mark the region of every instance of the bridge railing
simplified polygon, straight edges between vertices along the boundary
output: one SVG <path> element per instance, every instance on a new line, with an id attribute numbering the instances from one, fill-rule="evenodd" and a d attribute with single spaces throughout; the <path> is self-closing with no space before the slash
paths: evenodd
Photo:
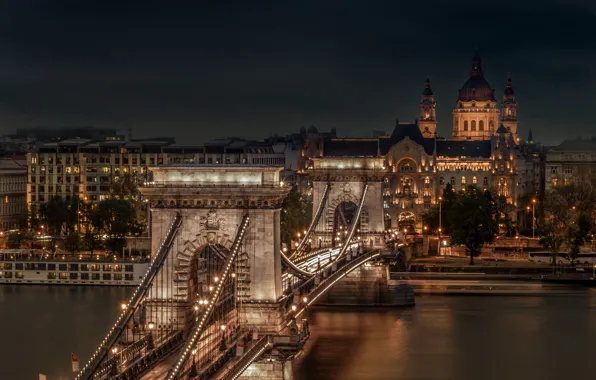
<path id="1" fill-rule="evenodd" d="M 272 345 L 270 336 L 264 336 L 259 340 L 238 360 L 234 364 L 225 374 L 217 380 L 234 380 L 241 376 L 248 366 L 256 360 Z"/>
<path id="2" fill-rule="evenodd" d="M 324 192 L 316 212 L 312 221 L 305 235 L 294 252 L 290 255 L 290 259 L 297 255 L 299 256 L 313 231 L 316 227 L 324 210 L 330 191 L 331 186 L 328 183 L 325 187 Z"/>
<path id="3" fill-rule="evenodd" d="M 244 237 L 250 219 L 247 213 L 245 214 L 240 225 L 234 241 L 232 245 L 230 253 L 226 260 L 221 278 L 214 290 L 198 322 L 191 331 L 189 337 L 176 362 L 166 378 L 168 380 L 172 380 L 177 378 L 191 356 L 192 352 L 205 328 L 209 319 L 222 292 L 225 281 L 228 277 L 238 253 L 242 241 Z"/>
<path id="4" fill-rule="evenodd" d="M 319 297 L 327 291 L 340 280 L 354 270 L 369 261 L 380 256 L 380 250 L 373 250 L 349 260 L 346 256 L 337 262 L 337 267 L 334 272 L 331 266 L 332 273 L 322 280 L 317 285 L 315 277 L 302 284 L 297 290 L 307 298 L 307 301 L 301 303 L 302 307 L 300 310 L 296 310 L 295 318 L 298 318 L 304 311 L 308 307 L 314 304 Z M 290 317 L 291 313 L 288 314 Z"/>
<path id="5" fill-rule="evenodd" d="M 75 379 L 89 379 L 93 376 L 100 364 L 107 356 L 111 347 L 115 344 L 122 333 L 126 328 L 127 324 L 141 305 L 146 293 L 165 260 L 176 235 L 182 222 L 182 216 L 178 213 L 175 217 L 157 254 L 151 263 L 141 282 L 133 294 L 128 303 L 123 306 L 124 310 L 118 318 L 89 361 L 78 374 Z"/>

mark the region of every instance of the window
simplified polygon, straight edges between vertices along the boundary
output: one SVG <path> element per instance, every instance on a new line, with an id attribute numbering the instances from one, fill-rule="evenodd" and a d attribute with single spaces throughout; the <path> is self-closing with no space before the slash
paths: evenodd
<path id="1" fill-rule="evenodd" d="M 439 182 L 440 185 L 444 185 L 444 178 L 442 177 L 440 177 Z"/>
<path id="2" fill-rule="evenodd" d="M 479 122 L 479 131 L 484 131 L 484 122 L 485 121 L 481 120 Z"/>
<path id="3" fill-rule="evenodd" d="M 475 176 L 473 176 L 472 181 L 473 184 L 477 184 L 477 177 Z"/>
<path id="4" fill-rule="evenodd" d="M 72 280 L 77 280 L 78 278 L 78 273 L 74 273 L 73 272 L 69 273 L 69 279 Z"/>
<path id="5" fill-rule="evenodd" d="M 89 280 L 89 273 L 82 273 L 81 276 L 81 280 Z"/>
<path id="6" fill-rule="evenodd" d="M 461 180 L 461 184 L 464 185 L 466 185 L 466 177 L 464 176 L 462 176 Z"/>
<path id="7" fill-rule="evenodd" d="M 70 269 L 68 270 L 73 271 L 78 271 L 79 269 L 79 265 L 77 264 L 70 264 Z"/>
<path id="8" fill-rule="evenodd" d="M 91 270 L 94 271 L 99 271 L 100 269 L 100 265 L 98 264 L 92 264 L 91 266 Z"/>
<path id="9" fill-rule="evenodd" d="M 66 271 L 67 269 L 67 264 L 59 264 L 59 270 L 62 271 Z"/>
<path id="10" fill-rule="evenodd" d="M 111 271 L 112 269 L 112 265 L 110 264 L 105 264 L 103 265 L 103 269 L 104 273 L 106 271 Z"/>
<path id="11" fill-rule="evenodd" d="M 100 273 L 92 273 L 92 280 L 99 280 L 100 278 Z"/>
<path id="12" fill-rule="evenodd" d="M 122 279 L 122 274 L 120 273 L 115 273 L 114 276 L 114 280 L 119 281 L 123 280 Z"/>
<path id="13" fill-rule="evenodd" d="M 134 275 L 132 274 L 127 273 L 126 275 L 125 273 L 125 280 L 128 281 L 133 281 L 134 279 Z"/>
<path id="14" fill-rule="evenodd" d="M 129 264 L 128 264 L 126 265 L 125 266 L 125 271 L 128 272 L 133 272 L 133 265 Z"/>
<path id="15" fill-rule="evenodd" d="M 109 273 L 103 273 L 103 280 L 111 280 L 111 274 Z"/>
<path id="16" fill-rule="evenodd" d="M 56 272 L 48 272 L 47 275 L 47 279 L 54 280 L 52 279 L 56 279 Z"/>
<path id="17" fill-rule="evenodd" d="M 66 280 L 68 277 L 68 273 L 66 272 L 59 272 L 59 279 L 62 280 Z"/>
<path id="18" fill-rule="evenodd" d="M 553 174 L 557 174 L 557 168 L 555 167 L 551 167 L 550 169 L 550 173 Z"/>
<path id="19" fill-rule="evenodd" d="M 464 121 L 464 131 L 468 131 L 468 121 L 466 121 L 468 120 Z"/>
<path id="20" fill-rule="evenodd" d="M 455 185 L 455 177 L 451 177 L 450 179 L 450 183 L 451 185 Z"/>
<path id="21" fill-rule="evenodd" d="M 424 186 L 425 188 L 429 188 L 430 186 L 430 177 L 425 177 L 424 182 Z"/>
<path id="22" fill-rule="evenodd" d="M 563 173 L 569 175 L 573 174 L 573 167 L 571 166 L 564 166 L 563 171 L 565 172 Z"/>
<path id="23" fill-rule="evenodd" d="M 472 120 L 471 125 L 471 131 L 476 131 L 476 121 L 474 120 Z"/>
<path id="24" fill-rule="evenodd" d="M 488 185 L 488 179 L 489 178 L 485 177 L 483 179 L 483 185 L 486 186 Z"/>

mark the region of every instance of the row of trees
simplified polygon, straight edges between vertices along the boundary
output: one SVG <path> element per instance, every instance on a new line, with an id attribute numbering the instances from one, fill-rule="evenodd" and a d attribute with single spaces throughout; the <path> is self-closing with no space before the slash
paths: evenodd
<path id="1" fill-rule="evenodd" d="M 542 218 L 539 224 L 539 231 L 542 245 L 552 253 L 555 264 L 557 255 L 561 250 L 562 246 L 566 247 L 567 252 L 572 260 L 576 259 L 582 245 L 589 240 L 594 228 L 594 217 L 596 213 L 596 190 L 589 181 L 579 181 L 557 186 L 546 192 L 541 209 Z"/>
<path id="2" fill-rule="evenodd" d="M 503 199 L 495 196 L 490 192 L 481 190 L 474 186 L 469 186 L 464 190 L 457 192 L 448 184 L 443 193 L 441 206 L 435 206 L 424 216 L 424 223 L 433 231 L 438 232 L 440 219 L 442 232 L 451 237 L 452 244 L 465 246 L 470 257 L 470 262 L 473 263 L 473 257 L 479 255 L 483 245 L 491 242 L 499 232 L 507 236 L 515 236 L 516 228 L 510 216 L 513 211 L 512 206 Z M 564 245 L 572 260 L 576 258 L 582 245 L 586 243 L 594 232 L 594 217 L 596 213 L 596 188 L 588 182 L 574 182 L 555 187 L 547 192 L 543 201 L 535 208 L 537 229 L 541 244 L 552 253 L 555 264 L 557 255 Z"/>
<path id="3" fill-rule="evenodd" d="M 139 178 L 126 173 L 120 180 L 112 183 L 108 197 L 100 202 L 93 202 L 76 197 L 67 200 L 59 196 L 54 196 L 37 209 L 31 208 L 28 215 L 23 222 L 20 230 L 9 234 L 6 244 L 8 248 L 19 248 L 25 246 L 32 248 L 38 245 L 39 239 L 44 236 L 49 236 L 50 243 L 48 248 L 55 250 L 57 241 L 62 239 L 64 248 L 73 252 L 83 246 L 92 252 L 103 247 L 116 253 L 121 252 L 126 243 L 125 237 L 129 235 L 137 235 L 146 230 L 146 209 L 141 201 L 138 189 Z"/>

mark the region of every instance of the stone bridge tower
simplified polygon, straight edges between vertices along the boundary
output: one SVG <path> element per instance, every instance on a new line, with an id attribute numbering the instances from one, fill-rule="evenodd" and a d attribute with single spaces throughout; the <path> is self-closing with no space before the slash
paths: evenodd
<path id="1" fill-rule="evenodd" d="M 387 170 L 382 157 L 322 157 L 312 159 L 312 165 L 307 171 L 313 187 L 313 214 L 314 216 L 324 195 L 326 186 L 330 187 L 324 210 L 312 235 L 311 248 L 336 246 L 341 243 L 346 226 L 354 222 L 352 218 L 361 199 L 365 185 L 369 185 L 363 205 L 361 216 L 354 236 L 365 242 L 367 246 L 379 247 L 383 244 L 382 235 L 385 228 L 382 189 Z M 340 240 L 336 241 L 339 236 Z"/>
<path id="2" fill-rule="evenodd" d="M 244 215 L 248 213 L 250 220 L 237 261 L 242 264 L 238 274 L 238 299 L 245 302 L 275 303 L 282 294 L 279 226 L 281 202 L 289 190 L 287 186 L 280 185 L 280 168 L 252 165 L 175 165 L 150 168 L 153 179 L 140 190 L 150 207 L 150 223 L 152 254 L 157 252 L 176 214 L 182 214 L 182 223 L 171 250 L 159 275 L 164 280 L 155 282 L 148 294 L 148 318 L 160 325 L 182 328 L 189 314 L 188 310 L 195 300 L 197 289 L 197 260 L 204 259 L 206 250 L 212 255 L 227 256 Z"/>

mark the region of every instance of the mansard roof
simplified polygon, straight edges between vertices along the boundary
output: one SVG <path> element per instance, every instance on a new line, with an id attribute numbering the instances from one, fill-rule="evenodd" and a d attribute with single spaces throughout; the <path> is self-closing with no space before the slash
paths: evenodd
<path id="1" fill-rule="evenodd" d="M 381 154 L 385 155 L 393 145 L 397 144 L 406 137 L 413 141 L 424 148 L 426 154 L 432 155 L 434 151 L 434 138 L 424 138 L 417 123 L 397 123 L 390 137 L 380 139 Z"/>
<path id="2" fill-rule="evenodd" d="M 557 146 L 552 149 L 555 151 L 596 151 L 596 137 L 591 139 L 586 139 L 566 140 Z"/>
<path id="3" fill-rule="evenodd" d="M 359 139 L 332 139 L 326 140 L 324 144 L 323 155 L 326 157 L 375 157 L 378 155 L 379 139 L 369 139 L 361 138 Z"/>
<path id="4" fill-rule="evenodd" d="M 464 156 L 466 157 L 491 158 L 491 140 L 465 140 L 461 141 L 457 140 L 436 140 L 436 150 L 437 156 L 450 157 L 455 158 Z"/>

